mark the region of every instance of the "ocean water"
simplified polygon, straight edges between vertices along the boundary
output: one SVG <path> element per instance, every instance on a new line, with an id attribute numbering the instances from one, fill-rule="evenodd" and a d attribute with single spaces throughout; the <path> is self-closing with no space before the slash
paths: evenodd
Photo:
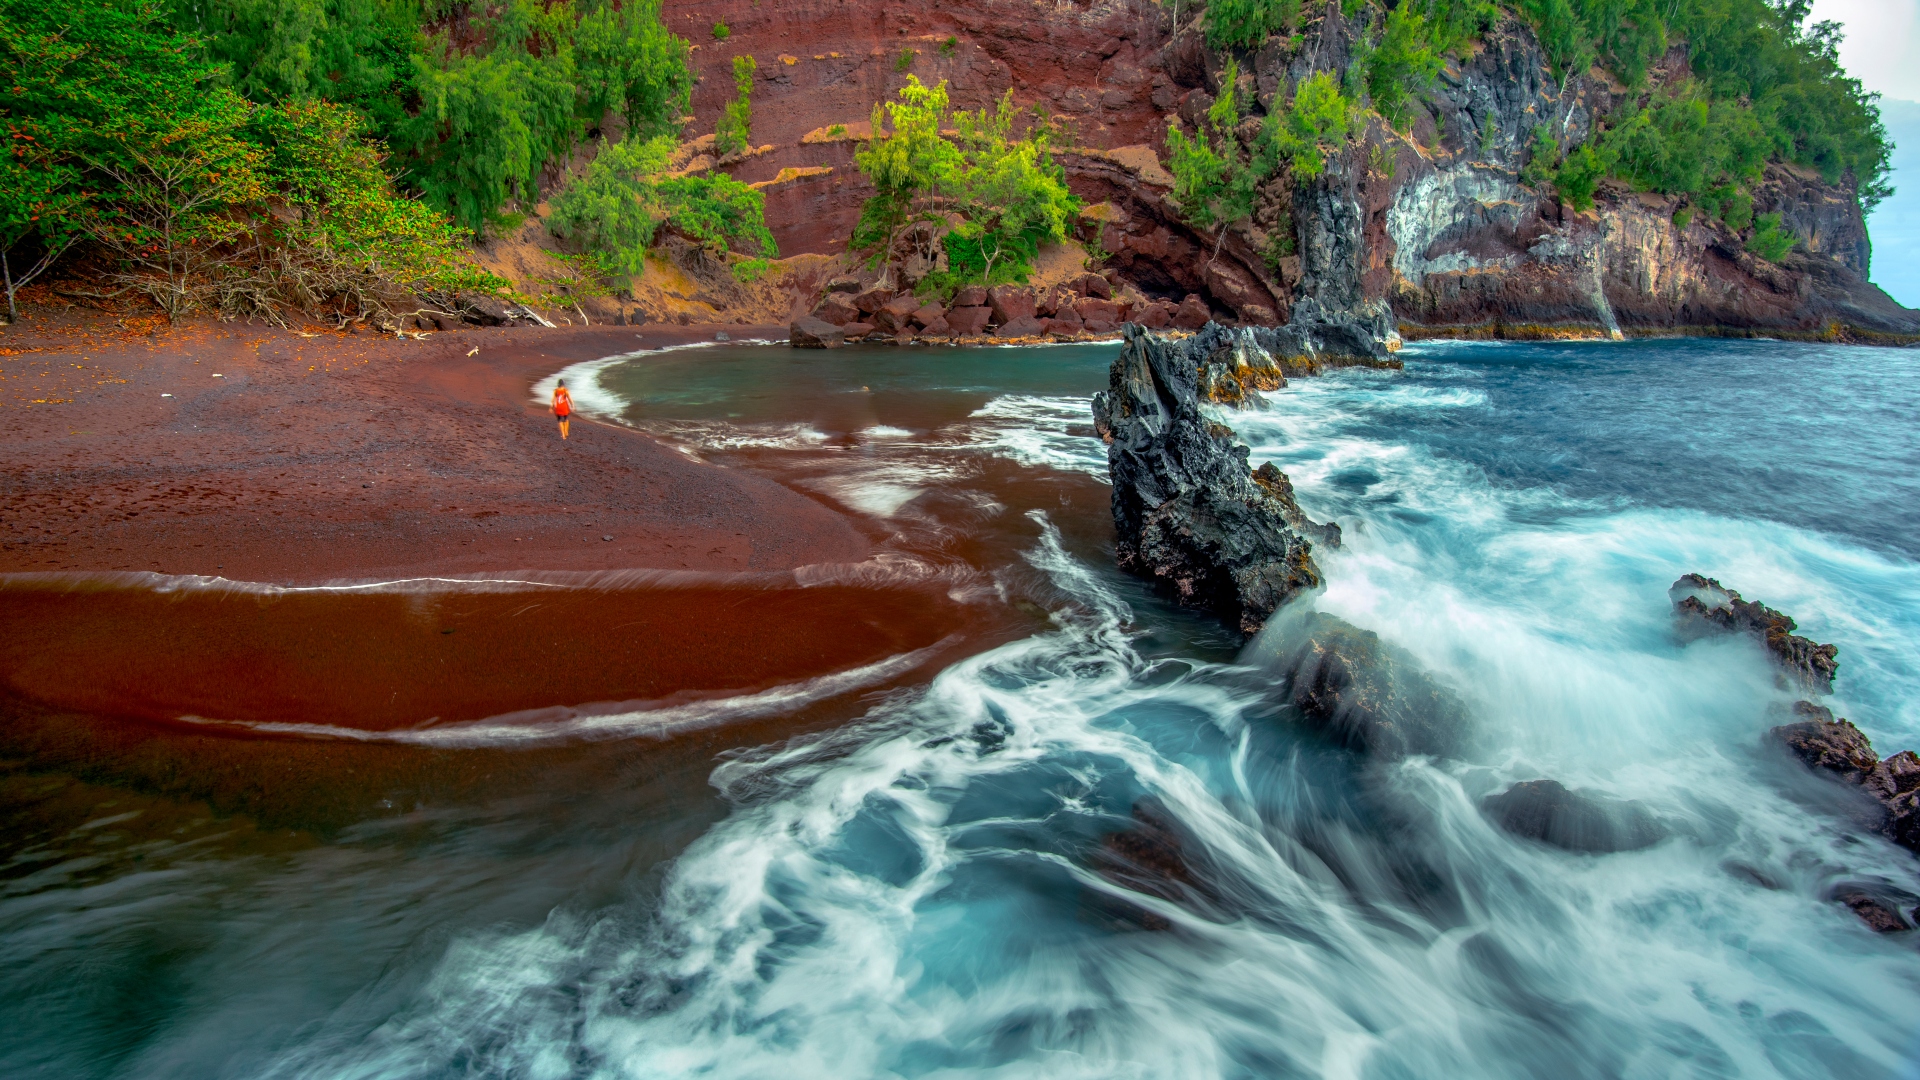
<path id="1" fill-rule="evenodd" d="M 952 602 L 1004 615 L 958 654 L 721 749 L 616 737 L 569 749 L 570 730 L 444 751 L 543 764 L 510 798 L 467 788 L 396 814 L 349 820 L 307 843 L 216 840 L 139 863 L 55 837 L 0 890 L 0 1072 L 10 1076 L 517 1077 L 1920 1077 L 1920 934 L 1875 935 L 1828 895 L 1849 881 L 1920 901 L 1920 861 L 1852 829 L 1761 741 L 1791 699 L 1750 642 L 1676 638 L 1665 588 L 1695 570 L 1795 615 L 1804 633 L 1842 648 L 1834 705 L 1888 753 L 1920 742 L 1920 354 L 1770 341 L 1410 345 L 1404 372 L 1344 371 L 1296 382 L 1220 419 L 1291 475 L 1310 515 L 1341 522 L 1347 542 L 1319 556 L 1329 585 L 1309 602 L 1400 645 L 1469 706 L 1459 757 L 1360 761 L 1301 731 L 1233 638 L 1113 570 L 1103 455 L 1086 410 L 1116 348 L 792 350 L 741 345 L 616 359 L 567 371 L 577 404 L 730 468 L 754 469 L 863 516 L 891 572 L 943 583 Z M 1640 802 L 1668 831 L 1651 849 L 1574 855 L 1503 834 L 1478 809 L 1485 796 L 1537 777 Z"/>

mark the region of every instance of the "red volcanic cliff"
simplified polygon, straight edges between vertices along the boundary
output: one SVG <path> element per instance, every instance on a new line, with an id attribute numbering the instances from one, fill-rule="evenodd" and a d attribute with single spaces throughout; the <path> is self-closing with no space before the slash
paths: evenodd
<path id="1" fill-rule="evenodd" d="M 1446 67 L 1403 134 L 1377 119 L 1313 181 L 1269 178 L 1253 218 L 1219 236 L 1184 224 L 1159 159 L 1170 119 L 1198 117 L 1217 93 L 1226 57 L 1205 47 L 1196 23 L 1173 32 L 1172 10 L 1144 0 L 955 0 L 939 4 L 836 0 L 668 0 L 664 21 L 695 45 L 691 137 L 707 134 L 733 93 L 732 58 L 756 58 L 751 152 L 718 166 L 761 189 L 781 256 L 842 253 L 869 189 L 852 162 L 872 109 L 916 76 L 928 84 L 946 80 L 956 108 L 980 108 L 1011 89 L 1020 107 L 1038 107 L 1072 130 L 1074 146 L 1061 157 L 1074 191 L 1090 204 L 1081 235 L 1107 254 L 1106 268 L 1147 295 L 1177 300 L 1195 292 L 1216 318 L 1258 324 L 1287 323 L 1305 298 L 1315 316 L 1411 333 L 1532 334 L 1692 330 L 1851 335 L 1881 341 L 1920 335 L 1920 319 L 1867 283 L 1868 235 L 1852 189 L 1776 165 L 1755 190 L 1756 212 L 1779 211 L 1800 247 L 1776 264 L 1747 253 L 1736 234 L 1704 220 L 1675 224 L 1676 200 L 1603 183 L 1594 210 L 1580 213 L 1519 181 L 1539 116 L 1563 115 L 1569 135 L 1580 139 L 1620 103 L 1622 90 L 1598 70 L 1560 86 L 1530 28 L 1509 18 Z M 1300 80 L 1318 71 L 1343 71 L 1379 12 L 1344 15 L 1337 0 L 1302 10 L 1302 33 L 1239 54 L 1242 96 L 1259 112 L 1284 103 Z M 1685 49 L 1676 47 L 1656 79 L 1684 74 Z"/>

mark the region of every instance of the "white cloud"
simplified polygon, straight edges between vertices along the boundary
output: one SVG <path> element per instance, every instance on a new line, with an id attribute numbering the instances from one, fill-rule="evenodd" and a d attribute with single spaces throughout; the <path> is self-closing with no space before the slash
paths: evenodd
<path id="1" fill-rule="evenodd" d="M 1888 97 L 1920 102 L 1920 0 L 1814 0 L 1809 23 L 1830 20 L 1841 22 L 1847 30 L 1839 51 L 1841 62 L 1850 74 L 1860 79 L 1866 89 Z"/>

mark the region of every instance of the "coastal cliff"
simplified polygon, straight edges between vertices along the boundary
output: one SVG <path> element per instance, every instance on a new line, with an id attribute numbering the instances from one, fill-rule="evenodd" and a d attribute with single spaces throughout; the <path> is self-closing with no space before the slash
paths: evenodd
<path id="1" fill-rule="evenodd" d="M 1274 35 L 1256 50 L 1210 49 L 1198 22 L 1175 29 L 1173 10 L 1141 0 L 1088 3 L 964 0 L 933 6 L 787 0 L 732 0 L 714 5 L 667 4 L 663 21 L 694 40 L 716 19 L 732 28 L 726 41 L 705 40 L 693 53 L 695 133 L 726 107 L 732 57 L 753 54 L 759 65 L 752 150 L 710 165 L 760 189 L 780 255 L 843 255 L 870 188 L 852 158 L 871 133 L 868 110 L 913 78 L 947 82 L 956 108 L 982 108 L 1011 88 L 1017 105 L 1050 116 L 1073 134 L 1060 159 L 1072 190 L 1086 202 L 1076 233 L 1119 292 L 1176 306 L 1191 298 L 1211 318 L 1243 325 L 1288 325 L 1308 299 L 1315 319 L 1359 327 L 1384 346 L 1392 335 L 1526 337 L 1667 333 L 1758 334 L 1899 343 L 1920 339 L 1920 314 L 1899 306 L 1867 281 L 1871 251 L 1859 200 L 1848 179 L 1830 184 L 1811 170 L 1775 162 L 1752 187 L 1753 214 L 1776 213 L 1794 248 L 1774 261 L 1754 255 L 1726 223 L 1689 212 L 1684 200 L 1601 179 L 1585 211 L 1525 177 L 1543 123 L 1566 146 L 1582 140 L 1633 95 L 1599 67 L 1558 81 L 1533 29 L 1508 16 L 1447 62 L 1397 131 L 1374 112 L 1311 180 L 1276 175 L 1260 184 L 1252 218 L 1219 231 L 1193 226 L 1175 201 L 1164 141 L 1169 120 L 1203 118 L 1233 60 L 1251 124 L 1318 71 L 1340 76 L 1380 30 L 1381 12 L 1365 7 L 1349 19 L 1337 2 L 1302 9 L 1297 35 Z M 1677 44 L 1648 71 L 1653 87 L 1687 77 L 1686 49 Z M 800 286 L 794 312 L 814 307 L 831 274 L 821 274 Z"/>

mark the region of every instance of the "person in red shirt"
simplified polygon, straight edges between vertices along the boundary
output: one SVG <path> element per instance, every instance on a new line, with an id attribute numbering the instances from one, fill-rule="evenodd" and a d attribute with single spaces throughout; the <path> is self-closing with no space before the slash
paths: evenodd
<path id="1" fill-rule="evenodd" d="M 563 440 L 567 439 L 572 408 L 571 398 L 563 379 L 557 383 L 553 393 L 552 410 L 558 421 L 560 433 Z"/>

